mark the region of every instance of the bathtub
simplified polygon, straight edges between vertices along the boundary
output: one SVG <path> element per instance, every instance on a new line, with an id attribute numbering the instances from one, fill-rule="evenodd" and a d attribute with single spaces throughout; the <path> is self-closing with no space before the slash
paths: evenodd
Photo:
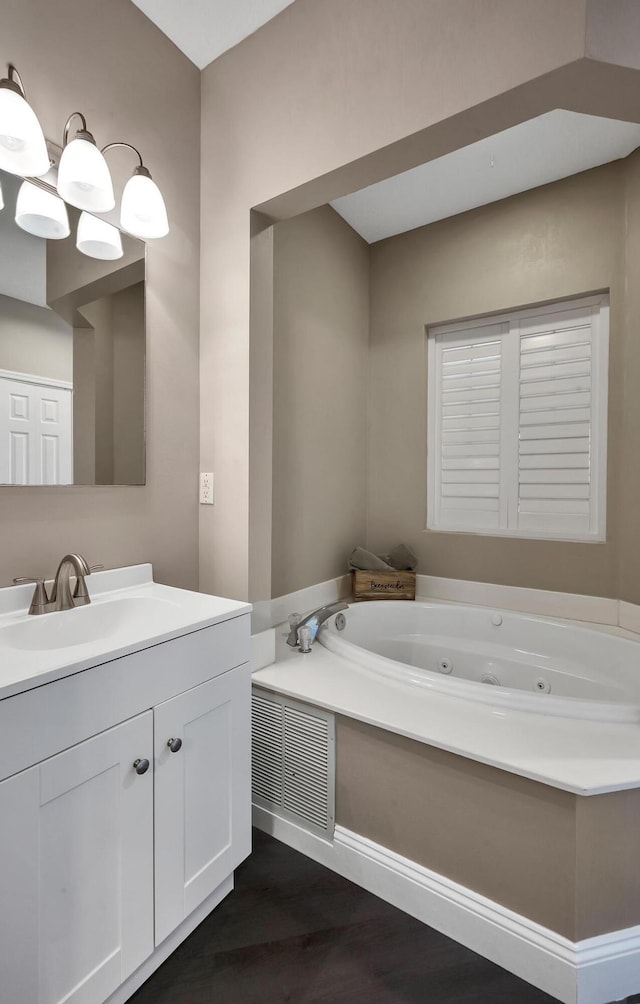
<path id="1" fill-rule="evenodd" d="M 346 610 L 344 627 L 340 630 L 341 618 L 332 617 L 320 630 L 318 639 L 325 648 L 375 674 L 390 678 L 415 688 L 502 707 L 574 718 L 618 722 L 640 722 L 640 642 L 592 627 L 501 610 L 441 603 L 384 600 L 353 604 Z"/>

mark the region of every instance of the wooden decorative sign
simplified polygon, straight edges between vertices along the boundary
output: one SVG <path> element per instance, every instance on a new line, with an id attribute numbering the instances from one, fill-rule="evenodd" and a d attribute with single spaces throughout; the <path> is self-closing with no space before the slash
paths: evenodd
<path id="1" fill-rule="evenodd" d="M 416 572 L 410 571 L 368 571 L 356 570 L 352 572 L 353 596 L 354 600 L 372 600 L 381 599 L 404 600 L 414 600 L 416 591 Z"/>

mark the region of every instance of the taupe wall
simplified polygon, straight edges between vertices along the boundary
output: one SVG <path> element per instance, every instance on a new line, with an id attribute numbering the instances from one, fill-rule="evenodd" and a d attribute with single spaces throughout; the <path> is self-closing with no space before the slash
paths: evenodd
<path id="1" fill-rule="evenodd" d="M 327 205 L 274 227 L 274 276 L 272 596 L 279 596 L 343 574 L 350 549 L 365 540 L 366 482 L 366 409 L 369 327 L 369 246 Z"/>
<path id="2" fill-rule="evenodd" d="M 96 481 L 96 350 L 94 329 L 86 327 L 75 327 L 74 331 L 73 352 L 73 379 L 74 387 L 73 410 L 73 449 L 74 483 L 78 485 L 94 485 Z"/>
<path id="3" fill-rule="evenodd" d="M 249 446 L 250 480 L 261 489 L 250 493 L 248 543 L 252 556 L 248 586 L 248 597 L 252 602 L 271 598 L 272 532 L 273 432 L 274 407 L 273 403 L 274 263 L 274 227 L 267 227 L 252 234 L 250 247 L 251 269 L 250 295 L 251 337 L 249 360 L 249 378 L 251 390 L 251 416 Z"/>
<path id="4" fill-rule="evenodd" d="M 640 357 L 624 359 L 629 334 L 637 347 L 637 321 L 626 316 L 626 296 L 637 287 L 633 262 L 625 263 L 625 239 L 629 216 L 639 214 L 632 191 L 626 199 L 625 179 L 639 175 L 640 154 L 629 158 L 378 243 L 371 246 L 371 333 L 368 510 L 368 544 L 373 549 L 383 550 L 403 539 L 419 554 L 419 571 L 425 574 L 614 597 L 618 596 L 618 555 L 623 521 L 629 535 L 640 536 L 640 509 L 630 492 L 621 497 L 622 472 L 635 467 L 635 446 L 621 435 L 624 423 L 637 423 L 640 410 Z M 611 292 L 607 542 L 603 544 L 584 544 L 426 531 L 427 379 L 425 326 L 608 288 Z M 640 588 L 633 595 L 640 602 Z"/>
<path id="5" fill-rule="evenodd" d="M 142 488 L 0 488 L 0 585 L 8 585 L 15 574 L 52 574 L 61 555 L 69 550 L 85 553 L 89 560 L 112 566 L 151 560 L 159 580 L 191 588 L 197 584 L 198 360 L 200 73 L 129 0 L 25 0 L 4 5 L 2 20 L 2 59 L 16 63 L 47 136 L 58 142 L 68 113 L 81 107 L 99 144 L 125 139 L 140 148 L 166 199 L 172 228 L 168 238 L 149 244 L 147 267 L 147 484 Z M 127 151 L 115 150 L 109 157 L 118 193 L 136 165 Z"/>
<path id="6" fill-rule="evenodd" d="M 364 540 L 373 551 L 384 551 L 403 539 L 420 555 L 419 571 L 436 575 L 622 598 L 640 603 L 640 561 L 633 542 L 640 539 L 640 512 L 634 479 L 640 472 L 634 460 L 640 431 L 640 357 L 636 274 L 640 244 L 640 151 L 624 160 L 367 247 L 328 206 L 275 226 L 274 287 L 272 596 L 277 596 L 341 574 L 352 543 Z M 427 371 L 425 325 L 603 289 L 611 290 L 608 492 L 608 523 L 606 544 L 581 544 L 426 531 L 426 447 Z M 361 509 L 365 403 L 363 384 L 369 369 L 367 522 Z M 366 258 L 371 262 L 370 344 L 367 348 L 362 293 L 367 287 Z"/>
<path id="7" fill-rule="evenodd" d="M 337 724 L 336 822 L 491 899 L 575 941 L 634 926 L 640 922 L 640 880 L 637 867 L 637 834 L 640 823 L 640 792 L 636 790 L 587 797 L 577 796 L 352 720 L 339 718 Z"/>
<path id="8" fill-rule="evenodd" d="M 200 74 L 129 0 L 56 0 L 26 0 L 3 11 L 3 50 L 20 69 L 47 135 L 57 139 L 66 115 L 80 104 L 99 142 L 122 138 L 138 144 L 165 194 L 172 223 L 171 236 L 150 246 L 148 259 L 147 484 L 145 488 L 4 489 L 0 491 L 0 583 L 28 566 L 48 572 L 63 549 L 79 549 L 109 565 L 153 559 L 159 579 L 189 586 L 196 582 L 197 548 L 198 314 L 199 168 L 202 182 L 202 348 L 201 469 L 216 471 L 216 506 L 201 511 L 201 584 L 206 590 L 246 597 L 250 579 L 249 518 L 250 373 L 249 330 L 250 216 L 255 206 L 276 220 L 290 216 L 557 106 L 632 119 L 638 115 L 635 57 L 627 51 L 629 4 L 610 7 L 605 0 L 457 0 L 406 0 L 401 6 L 390 0 L 298 0 L 255 34 L 211 64 L 202 75 L 203 115 L 199 123 Z M 119 191 L 131 171 L 130 154 L 115 150 L 110 158 Z M 252 483 L 257 502 L 271 493 L 271 484 Z"/>
<path id="9" fill-rule="evenodd" d="M 250 462 L 251 423 L 263 414 L 250 403 L 263 392 L 250 375 L 250 225 L 252 208 L 274 221 L 290 217 L 558 106 L 635 121 L 638 115 L 636 70 L 625 68 L 638 62 L 626 42 L 635 15 L 630 4 L 612 5 L 601 0 L 459 0 L 349 0 L 297 0 L 272 21 L 207 67 L 202 75 L 201 416 L 201 469 L 216 471 L 216 506 L 200 510 L 202 589 L 246 598 L 255 561 L 264 566 L 264 547 L 250 547 Z M 266 464 L 251 484 L 253 511 L 270 505 L 271 483 Z"/>
<path id="10" fill-rule="evenodd" d="M 624 417 L 619 431 L 620 437 L 619 454 L 623 459 L 624 466 L 620 473 L 619 488 L 619 534 L 621 542 L 619 560 L 618 594 L 621 599 L 638 604 L 640 600 L 640 154 L 635 154 L 627 163 L 625 191 L 626 201 L 624 228 L 627 280 L 625 289 L 624 316 L 624 343 L 618 387 L 622 394 L 624 403 Z"/>
<path id="11" fill-rule="evenodd" d="M 145 315 L 145 283 L 137 283 L 113 295 L 114 385 L 114 484 L 135 484 L 144 482 L 144 444 L 145 440 L 144 407 L 145 357 L 144 319 Z"/>
<path id="12" fill-rule="evenodd" d="M 35 375 L 71 382 L 73 374 L 73 332 L 70 326 L 52 310 L 0 294 L 0 369 Z"/>
<path id="13" fill-rule="evenodd" d="M 139 282 L 79 308 L 77 313 L 88 322 L 87 328 L 76 328 L 74 338 L 74 479 L 77 484 L 114 485 L 138 485 L 144 483 L 144 400 L 145 330 L 144 319 L 145 283 Z"/>
<path id="14" fill-rule="evenodd" d="M 105 296 L 94 302 L 83 306 L 81 313 L 91 323 L 94 346 L 94 397 L 95 413 L 94 418 L 95 440 L 95 483 L 99 485 L 109 485 L 114 483 L 114 352 L 113 325 L 113 304 L 111 296 Z M 81 413 L 77 423 L 74 418 L 74 427 L 84 419 Z"/>

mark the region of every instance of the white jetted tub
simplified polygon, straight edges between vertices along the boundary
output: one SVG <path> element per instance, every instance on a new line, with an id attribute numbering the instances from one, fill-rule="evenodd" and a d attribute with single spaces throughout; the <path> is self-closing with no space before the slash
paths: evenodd
<path id="1" fill-rule="evenodd" d="M 500 706 L 546 714 L 605 721 L 640 722 L 640 642 L 594 628 L 520 613 L 441 603 L 385 600 L 352 604 L 344 613 L 345 625 L 340 631 L 341 618 L 332 617 L 320 630 L 318 639 L 327 649 L 376 673 L 415 687 Z"/>

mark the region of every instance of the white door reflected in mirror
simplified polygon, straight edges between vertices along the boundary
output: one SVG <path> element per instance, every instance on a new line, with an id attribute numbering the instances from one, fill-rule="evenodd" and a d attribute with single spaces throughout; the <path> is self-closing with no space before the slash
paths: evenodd
<path id="1" fill-rule="evenodd" d="M 0 441 L 4 446 L 0 451 L 0 483 L 14 485 L 56 485 L 73 483 L 72 418 L 72 386 L 61 381 L 46 381 L 27 375 L 0 371 Z"/>

